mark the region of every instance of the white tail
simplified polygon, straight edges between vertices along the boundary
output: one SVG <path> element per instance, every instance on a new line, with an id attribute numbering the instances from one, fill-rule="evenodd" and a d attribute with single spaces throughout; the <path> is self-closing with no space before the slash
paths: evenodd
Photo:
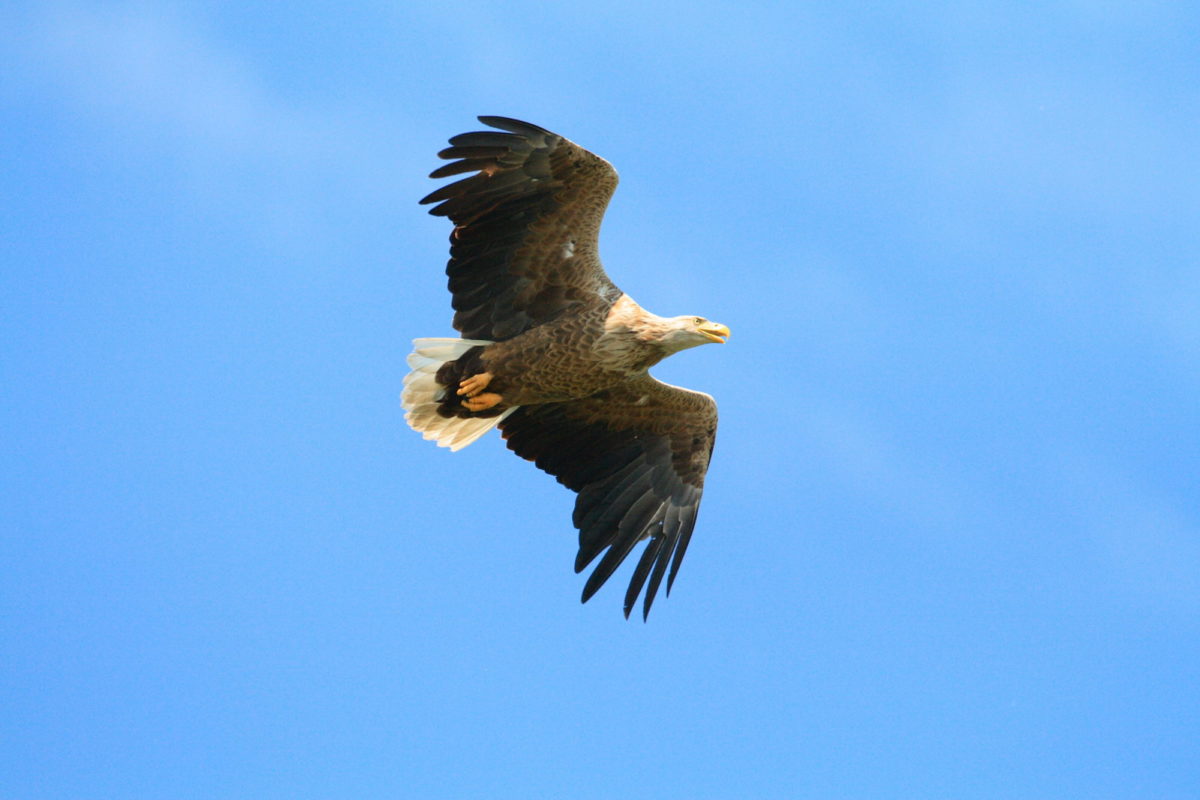
<path id="1" fill-rule="evenodd" d="M 472 347 L 490 345 L 491 341 L 448 338 L 420 338 L 413 341 L 414 349 L 407 360 L 412 370 L 405 378 L 401 401 L 406 413 L 405 418 L 409 425 L 426 439 L 436 441 L 437 445 L 457 451 L 477 440 L 515 410 L 515 406 L 494 417 L 441 417 L 436 410 L 448 389 L 436 383 L 436 374 L 443 363 L 457 359 Z"/>

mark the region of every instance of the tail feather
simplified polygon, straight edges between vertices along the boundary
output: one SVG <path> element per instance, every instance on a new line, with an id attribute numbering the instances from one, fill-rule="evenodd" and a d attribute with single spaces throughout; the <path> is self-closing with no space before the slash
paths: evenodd
<path id="1" fill-rule="evenodd" d="M 484 417 L 443 417 L 437 411 L 449 388 L 437 383 L 436 374 L 443 363 L 457 359 L 473 347 L 490 345 L 491 341 L 447 338 L 423 338 L 414 340 L 414 351 L 408 355 L 407 361 L 412 370 L 404 379 L 404 388 L 401 398 L 406 420 L 411 427 L 422 434 L 423 438 L 436 441 L 437 445 L 457 451 L 477 440 L 514 411 L 515 406 L 496 416 Z"/>

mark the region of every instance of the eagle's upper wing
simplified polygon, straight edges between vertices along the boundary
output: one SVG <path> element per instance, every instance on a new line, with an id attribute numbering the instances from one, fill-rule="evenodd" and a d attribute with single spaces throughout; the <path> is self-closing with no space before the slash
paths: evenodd
<path id="1" fill-rule="evenodd" d="M 450 260 L 447 266 L 456 329 L 469 339 L 504 340 L 560 315 L 577 303 L 600 299 L 612 303 L 620 294 L 603 270 L 598 253 L 598 234 L 603 213 L 617 185 L 617 174 L 609 163 L 562 137 L 534 125 L 502 117 L 482 116 L 479 121 L 501 130 L 456 135 L 438 156 L 455 161 L 430 173 L 435 179 L 469 171 L 477 174 L 437 189 L 420 202 L 438 204 L 429 213 L 448 217 L 456 225 L 451 235 Z"/>
<path id="2" fill-rule="evenodd" d="M 643 538 L 650 539 L 636 567 L 625 596 L 624 610 L 627 617 L 648 577 L 642 615 L 647 616 L 669 561 L 671 567 L 667 585 L 668 595 L 688 544 L 695 524 L 716 430 L 718 409 L 709 395 L 664 384 L 644 373 L 611 389 L 580 400 L 521 407 L 499 425 L 510 449 L 551 474 L 578 495 L 572 520 L 581 533 L 575 571 L 580 572 L 605 549 L 609 548 L 586 582 L 582 598 L 586 603 Z"/>

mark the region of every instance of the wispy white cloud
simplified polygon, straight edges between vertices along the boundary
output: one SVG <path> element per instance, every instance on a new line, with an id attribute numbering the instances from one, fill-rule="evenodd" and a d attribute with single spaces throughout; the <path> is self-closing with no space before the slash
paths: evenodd
<path id="1" fill-rule="evenodd" d="M 1195 368 L 1197 358 L 1200 354 L 1200 277 L 1194 271 L 1195 257 L 1200 257 L 1200 246 L 1193 258 L 1176 258 L 1179 269 L 1137 274 L 1130 277 L 1131 286 L 1128 295 L 1130 305 L 1140 316 L 1136 323 L 1148 327 L 1170 356 L 1178 357 L 1166 359 L 1177 364 L 1179 377 L 1194 385 L 1200 381 Z"/>
<path id="2" fill-rule="evenodd" d="M 181 18 L 163 10 L 145 7 L 50 4 L 28 19 L 23 54 L 46 89 L 81 111 L 125 128 L 136 125 L 147 138 L 170 137 L 170 143 L 209 151 L 240 152 L 258 151 L 287 152 L 323 135 L 321 120 L 305 116 L 277 101 L 255 76 L 252 67 L 210 41 Z"/>
<path id="3" fill-rule="evenodd" d="M 1057 485 L 1062 508 L 1085 534 L 1093 549 L 1092 555 L 1107 564 L 1115 581 L 1145 601 L 1193 610 L 1200 607 L 1200 519 L 1187 513 L 1176 500 L 1148 485 L 1090 448 L 1079 447 L 1061 452 L 1049 481 Z"/>
<path id="4" fill-rule="evenodd" d="M 373 117 L 371 111 L 337 98 L 298 99 L 273 86 L 260 67 L 220 40 L 199 20 L 167 5 L 50 3 L 17 19 L 7 35 L 16 64 L 3 89 L 10 100 L 38 102 L 97 131 L 95 146 L 103 158 L 113 156 L 156 166 L 185 193 L 221 213 L 233 212 L 277 246 L 309 247 L 321 237 L 322 221 L 341 197 L 392 197 L 395 173 L 420 175 L 420 168 L 397 163 L 407 155 L 394 145 L 396 119 Z"/>
<path id="5" fill-rule="evenodd" d="M 995 504 L 979 494 L 981 489 L 937 460 L 936 454 L 928 449 L 913 450 L 902 445 L 866 415 L 830 405 L 811 405 L 796 417 L 799 436 L 806 441 L 805 452 L 821 453 L 827 469 L 847 488 L 944 542 L 952 541 L 977 545 L 997 518 Z"/>

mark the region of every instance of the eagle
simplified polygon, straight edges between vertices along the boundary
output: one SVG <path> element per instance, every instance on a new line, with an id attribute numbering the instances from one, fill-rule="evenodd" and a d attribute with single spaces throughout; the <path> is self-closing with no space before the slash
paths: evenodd
<path id="1" fill-rule="evenodd" d="M 626 619 L 645 587 L 642 614 L 645 621 L 665 574 L 669 594 L 694 529 L 717 427 L 717 407 L 712 396 L 659 382 L 647 370 L 670 354 L 703 344 L 724 342 L 731 334 L 727 326 L 692 315 L 664 318 L 645 310 L 611 281 L 601 264 L 597 242 L 603 215 L 619 180 L 610 163 L 561 136 L 533 124 L 498 116 L 479 116 L 479 121 L 493 129 L 454 136 L 437 156 L 450 162 L 431 172 L 431 179 L 473 173 L 437 189 L 419 201 L 453 223 L 447 272 L 454 326 L 463 338 L 416 338 L 401 399 L 407 423 L 425 438 L 456 452 L 498 426 L 509 449 L 548 473 L 577 494 L 572 521 L 580 536 L 574 571 L 581 572 L 600 556 L 582 591 L 582 603 L 590 599 L 641 541 L 645 543 L 624 597 Z"/>

